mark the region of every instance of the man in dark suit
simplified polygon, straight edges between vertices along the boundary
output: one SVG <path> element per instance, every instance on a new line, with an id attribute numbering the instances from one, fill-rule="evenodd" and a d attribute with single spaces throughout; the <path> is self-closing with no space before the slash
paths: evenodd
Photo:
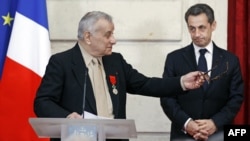
<path id="1" fill-rule="evenodd" d="M 210 140 L 223 141 L 223 125 L 232 123 L 241 106 L 243 99 L 243 82 L 238 57 L 219 47 L 211 40 L 212 34 L 216 27 L 216 22 L 214 18 L 214 13 L 211 7 L 205 4 L 195 4 L 189 8 L 185 14 L 185 18 L 192 41 L 190 45 L 172 52 L 167 55 L 163 76 L 164 78 L 180 76 L 188 72 L 197 70 L 202 62 L 207 64 L 203 66 L 208 70 L 212 70 L 207 73 L 207 82 L 206 87 L 202 87 L 198 89 L 187 91 L 186 94 L 177 94 L 171 97 L 161 98 L 161 105 L 165 113 L 172 123 L 171 126 L 171 133 L 170 137 L 171 141 L 198 140 Z M 206 49 L 205 54 L 205 60 L 199 62 L 200 54 L 199 49 Z"/>
<path id="2" fill-rule="evenodd" d="M 185 75 L 172 78 L 163 79 L 157 78 L 149 78 L 140 73 L 129 64 L 125 60 L 121 54 L 112 52 L 112 47 L 116 42 L 113 34 L 114 26 L 111 16 L 105 13 L 96 11 L 86 13 L 79 23 L 78 34 L 78 41 L 74 47 L 66 51 L 53 55 L 50 59 L 43 77 L 34 102 L 34 111 L 38 117 L 44 117 L 81 118 L 85 117 L 84 111 L 107 118 L 124 119 L 126 118 L 126 93 L 157 97 L 164 96 L 169 96 L 174 93 L 184 93 L 184 90 L 195 89 L 204 83 L 204 78 L 199 71 L 191 72 Z M 98 68 L 102 76 L 99 81 L 101 81 L 103 85 L 98 84 L 97 89 L 95 89 L 98 82 L 94 80 L 96 76 L 94 66 L 98 64 Z M 99 93 L 98 92 L 103 86 L 103 92 Z M 100 99 L 101 95 L 100 94 L 104 95 L 103 99 Z M 55 141 L 61 139 L 50 139 Z"/>

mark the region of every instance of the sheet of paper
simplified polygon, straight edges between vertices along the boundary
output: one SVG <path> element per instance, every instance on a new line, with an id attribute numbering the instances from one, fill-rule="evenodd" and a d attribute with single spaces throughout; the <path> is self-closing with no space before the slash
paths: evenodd
<path id="1" fill-rule="evenodd" d="M 86 111 L 84 111 L 84 119 L 113 119 L 111 118 L 110 118 L 99 116 L 96 115 Z"/>

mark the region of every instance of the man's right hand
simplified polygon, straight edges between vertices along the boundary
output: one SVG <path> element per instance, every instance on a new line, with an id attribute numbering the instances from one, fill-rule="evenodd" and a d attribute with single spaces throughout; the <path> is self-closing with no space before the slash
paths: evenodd
<path id="1" fill-rule="evenodd" d="M 191 72 L 186 74 L 182 76 L 181 81 L 183 82 L 181 82 L 184 86 L 186 90 L 199 88 L 205 81 L 205 78 L 202 72 L 198 71 L 193 71 L 195 72 Z"/>
<path id="2" fill-rule="evenodd" d="M 198 123 L 193 120 L 190 120 L 187 125 L 186 129 L 185 129 L 188 134 L 192 136 L 195 140 L 204 141 L 206 141 L 208 138 L 208 133 L 207 131 L 200 128 L 198 124 Z"/>
<path id="3" fill-rule="evenodd" d="M 76 119 L 82 118 L 82 116 L 75 112 L 74 112 L 70 114 L 65 118 Z"/>
<path id="4" fill-rule="evenodd" d="M 199 130 L 199 132 L 194 135 L 193 136 L 194 139 L 200 141 L 206 141 L 208 138 L 208 132 L 205 130 Z"/>

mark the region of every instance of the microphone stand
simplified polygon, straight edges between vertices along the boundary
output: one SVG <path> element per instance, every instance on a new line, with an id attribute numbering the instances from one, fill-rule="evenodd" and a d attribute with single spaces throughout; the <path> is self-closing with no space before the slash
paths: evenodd
<path id="1" fill-rule="evenodd" d="M 84 112 L 85 106 L 86 92 L 86 85 L 87 81 L 86 83 L 87 79 L 87 71 L 85 71 L 84 85 L 83 90 L 83 111 L 82 115 L 84 119 Z"/>

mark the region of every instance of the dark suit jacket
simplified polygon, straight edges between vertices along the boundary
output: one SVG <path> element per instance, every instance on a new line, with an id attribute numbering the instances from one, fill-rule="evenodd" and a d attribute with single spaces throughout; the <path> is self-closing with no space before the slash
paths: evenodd
<path id="1" fill-rule="evenodd" d="M 85 101 L 86 101 L 84 110 L 95 114 L 97 113 L 95 100 L 92 87 L 89 76 L 85 78 L 85 74 L 88 70 L 85 64 L 78 44 L 76 44 L 73 48 L 61 53 L 56 54 L 51 57 L 47 66 L 46 71 L 36 95 L 34 106 L 34 111 L 38 117 L 60 117 L 64 118 L 72 112 L 76 112 L 82 115 L 83 109 L 83 93 L 86 91 Z M 168 79 L 152 78 L 147 77 L 140 73 L 124 60 L 121 54 L 117 53 L 112 53 L 112 55 L 103 57 L 103 63 L 107 79 L 106 78 L 113 106 L 113 114 L 116 119 L 126 119 L 126 93 L 135 94 L 140 94 L 146 96 L 160 97 L 161 96 L 168 96 L 175 93 L 182 93 L 180 82 L 180 77 L 170 78 Z M 110 75 L 115 76 L 117 82 L 116 87 L 118 91 L 118 94 L 113 94 L 112 87 L 109 77 Z M 84 80 L 86 79 L 86 90 L 84 88 Z"/>
<path id="2" fill-rule="evenodd" d="M 186 94 L 180 94 L 176 93 L 173 97 L 167 98 L 161 98 L 161 105 L 164 111 L 168 118 L 172 121 L 171 130 L 170 140 L 185 137 L 189 137 L 182 131 L 184 124 L 188 118 L 197 119 L 212 119 L 219 130 L 223 129 L 223 125 L 231 123 L 238 112 L 242 103 L 243 99 L 243 82 L 240 67 L 239 61 L 237 57 L 229 52 L 217 47 L 213 42 L 213 47 L 212 66 L 219 65 L 211 73 L 211 79 L 217 76 L 221 76 L 219 78 L 210 82 L 208 87 L 206 91 L 201 88 L 194 90 L 187 91 Z M 167 55 L 163 76 L 164 78 L 176 76 L 180 76 L 188 72 L 197 70 L 197 65 L 195 57 L 194 48 L 192 44 L 191 44 L 183 48 L 175 51 Z M 225 68 L 228 61 L 228 70 Z M 226 73 L 222 73 L 226 71 Z"/>

